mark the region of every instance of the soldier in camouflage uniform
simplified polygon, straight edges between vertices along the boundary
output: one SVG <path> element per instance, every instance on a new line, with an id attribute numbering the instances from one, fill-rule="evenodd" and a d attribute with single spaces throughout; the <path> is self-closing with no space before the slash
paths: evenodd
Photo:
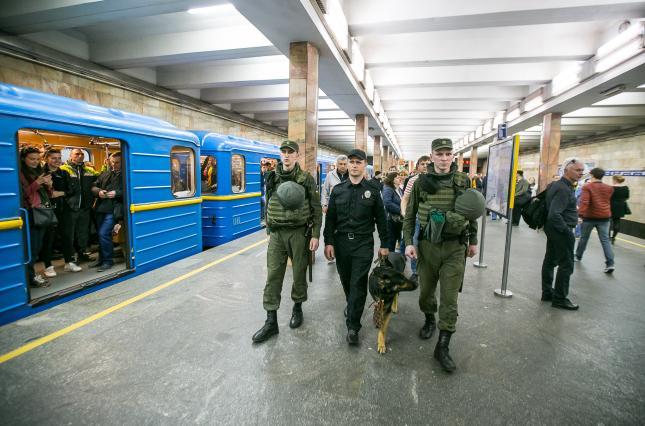
<path id="1" fill-rule="evenodd" d="M 306 269 L 308 265 L 309 251 L 317 251 L 322 219 L 322 211 L 319 195 L 315 181 L 311 174 L 302 170 L 297 162 L 299 147 L 297 143 L 288 140 L 283 142 L 280 148 L 281 162 L 274 172 L 267 173 L 266 179 L 267 211 L 266 223 L 269 236 L 269 243 L 267 251 L 267 280 L 264 290 L 263 305 L 267 313 L 267 319 L 263 327 L 252 336 L 253 342 L 262 342 L 279 333 L 277 321 L 277 311 L 280 305 L 282 288 L 288 257 L 292 260 L 294 280 L 291 295 L 294 305 L 290 324 L 290 328 L 298 328 L 303 322 L 302 302 L 307 301 Z M 311 238 L 306 235 L 309 226 Z M 302 198 L 298 199 L 299 194 Z"/>
<path id="2" fill-rule="evenodd" d="M 440 334 L 434 355 L 444 370 L 448 372 L 454 371 L 456 367 L 449 354 L 448 346 L 457 321 L 457 297 L 463 280 L 465 265 L 465 256 L 473 257 L 476 253 L 477 237 L 477 221 L 468 220 L 454 211 L 456 197 L 469 187 L 468 175 L 457 171 L 453 160 L 452 141 L 448 139 L 437 139 L 432 142 L 432 163 L 428 165 L 427 174 L 420 176 L 414 184 L 404 220 L 403 233 L 406 246 L 406 255 L 411 258 L 418 258 L 418 271 L 420 283 L 419 305 L 426 318 L 425 324 L 420 331 L 420 338 L 430 339 L 436 327 L 435 316 L 438 306 L 437 299 L 435 294 L 438 281 L 440 282 L 439 326 Z M 413 236 L 417 214 L 420 222 L 418 253 L 413 243 Z"/>

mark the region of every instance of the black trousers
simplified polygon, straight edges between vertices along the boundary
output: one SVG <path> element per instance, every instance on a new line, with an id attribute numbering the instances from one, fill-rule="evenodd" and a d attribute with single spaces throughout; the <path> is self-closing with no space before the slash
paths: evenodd
<path id="1" fill-rule="evenodd" d="M 569 285 L 570 277 L 574 269 L 574 252 L 575 238 L 571 229 L 564 233 L 556 230 L 547 224 L 544 229 L 547 237 L 547 245 L 542 267 L 542 290 L 543 294 L 552 295 L 554 301 L 559 301 L 567 298 L 569 291 Z M 557 265 L 558 269 L 553 288 L 554 269 Z"/>
<path id="2" fill-rule="evenodd" d="M 62 243 L 63 253 L 66 263 L 73 261 L 73 257 L 75 245 L 79 253 L 87 252 L 89 236 L 90 214 L 90 209 L 82 209 L 74 211 L 66 207 L 64 216 L 61 224 L 59 221 Z"/>
<path id="3" fill-rule="evenodd" d="M 374 241 L 372 235 L 355 235 L 354 239 L 350 239 L 347 234 L 343 234 L 337 233 L 334 246 L 336 258 L 336 265 L 346 298 L 348 315 L 346 321 L 347 328 L 357 331 L 361 329 L 361 319 L 364 308 L 367 295 L 368 276 L 373 259 L 374 249 Z"/>
<path id="4" fill-rule="evenodd" d="M 512 222 L 513 225 L 519 225 L 523 210 L 529 203 L 530 199 L 525 196 L 521 196 L 516 199 L 515 204 L 513 211 L 513 215 Z"/>
<path id="5" fill-rule="evenodd" d="M 389 219 L 388 218 L 387 223 L 388 238 L 389 244 L 388 248 L 390 252 L 395 252 L 397 242 L 401 240 L 401 235 L 403 222 L 396 222 Z"/>

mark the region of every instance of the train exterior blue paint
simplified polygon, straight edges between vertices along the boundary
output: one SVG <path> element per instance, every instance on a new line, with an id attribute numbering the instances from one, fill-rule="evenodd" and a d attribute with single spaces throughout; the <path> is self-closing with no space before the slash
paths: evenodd
<path id="1" fill-rule="evenodd" d="M 0 276 L 0 324 L 7 323 L 113 283 L 130 276 L 151 270 L 201 251 L 200 180 L 194 177 L 194 193 L 185 198 L 176 198 L 171 190 L 171 150 L 178 148 L 195 156 L 193 176 L 198 176 L 200 142 L 194 134 L 180 130 L 161 120 L 111 109 L 90 105 L 85 102 L 47 94 L 0 83 Z M 121 140 L 124 183 L 124 204 L 126 213 L 127 239 L 129 258 L 126 272 L 117 277 L 98 283 L 94 286 L 39 306 L 30 306 L 29 301 L 26 268 L 28 261 L 28 212 L 21 208 L 21 196 L 19 180 L 18 132 L 21 128 L 81 135 L 90 135 Z M 21 228 L 7 226 L 21 219 L 25 222 Z"/>
<path id="2" fill-rule="evenodd" d="M 217 161 L 217 187 L 214 192 L 208 193 L 204 189 L 202 205 L 202 227 L 203 243 L 205 247 L 220 245 L 261 229 L 261 211 L 264 192 L 261 171 L 261 159 L 266 158 L 279 159 L 279 150 L 276 145 L 230 136 L 221 135 L 214 133 L 194 131 L 201 141 L 201 158 L 214 157 Z M 239 168 L 240 160 L 243 160 L 244 186 L 234 185 L 234 176 L 233 169 L 234 159 Z"/>

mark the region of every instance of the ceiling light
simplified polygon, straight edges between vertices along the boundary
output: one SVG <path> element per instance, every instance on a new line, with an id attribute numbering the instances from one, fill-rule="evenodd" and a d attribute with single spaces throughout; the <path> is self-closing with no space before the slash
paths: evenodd
<path id="1" fill-rule="evenodd" d="M 359 46 L 356 40 L 353 37 L 351 43 L 351 48 L 350 59 L 351 67 L 356 77 L 360 82 L 364 82 L 365 66 L 365 62 L 360 50 Z"/>
<path id="2" fill-rule="evenodd" d="M 567 69 L 555 76 L 551 82 L 551 96 L 556 96 L 573 87 L 578 84 L 580 80 L 579 75 L 582 68 L 581 64 L 576 64 L 575 66 Z"/>
<path id="3" fill-rule="evenodd" d="M 202 15 L 218 13 L 236 11 L 235 7 L 231 4 L 222 4 L 220 5 L 210 6 L 208 7 L 192 8 L 187 11 L 187 13 L 192 14 L 198 14 Z"/>
<path id="4" fill-rule="evenodd" d="M 527 101 L 524 105 L 524 111 L 529 111 L 543 104 L 543 99 L 542 95 L 539 95 Z"/>
<path id="5" fill-rule="evenodd" d="M 368 99 L 371 101 L 374 99 L 374 85 L 369 70 L 365 70 L 365 77 L 363 82 Z"/>
<path id="6" fill-rule="evenodd" d="M 643 36 L 641 36 L 609 54 L 596 62 L 595 67 L 595 73 L 601 73 L 623 62 L 639 53 L 643 50 Z"/>
<path id="7" fill-rule="evenodd" d="M 520 115 L 520 110 L 519 105 L 517 105 L 507 113 L 506 117 L 506 121 L 511 121 L 519 117 Z"/>
<path id="8" fill-rule="evenodd" d="M 348 52 L 349 44 L 349 30 L 347 21 L 341 6 L 338 0 L 326 0 L 326 6 L 325 21 L 326 21 L 331 31 L 333 37 L 334 37 L 341 49 Z"/>
<path id="9" fill-rule="evenodd" d="M 644 22 L 634 22 L 626 29 L 597 49 L 596 57 L 600 59 L 609 55 L 625 44 L 638 37 L 642 38 L 644 29 Z"/>

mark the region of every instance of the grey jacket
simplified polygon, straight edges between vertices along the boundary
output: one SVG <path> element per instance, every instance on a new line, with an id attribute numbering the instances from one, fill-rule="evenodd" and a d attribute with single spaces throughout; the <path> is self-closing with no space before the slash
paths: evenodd
<path id="1" fill-rule="evenodd" d="M 336 170 L 332 170 L 327 174 L 321 193 L 321 204 L 324 208 L 328 205 L 331 194 L 333 187 L 341 183 L 341 179 L 338 174 Z"/>

